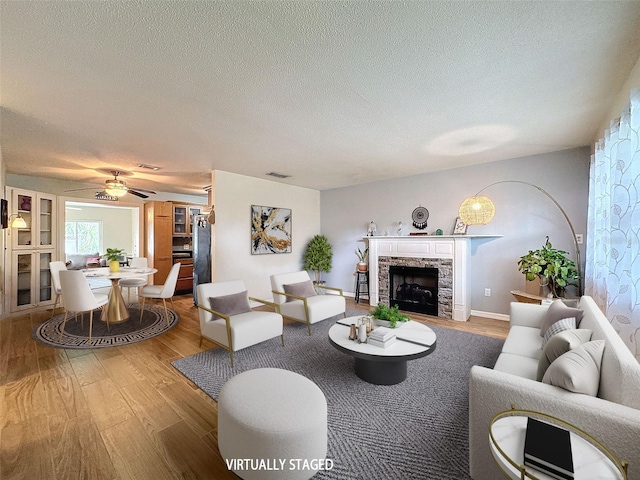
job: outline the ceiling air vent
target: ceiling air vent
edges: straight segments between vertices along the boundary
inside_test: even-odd
[[[283,174],[275,172],[271,172],[266,174],[269,176],[271,176],[282,179],[291,177],[290,176],[290,175]]]
[[[147,164],[137,164],[137,165],[139,168],[148,169],[155,171],[160,170],[160,168],[161,167]]]

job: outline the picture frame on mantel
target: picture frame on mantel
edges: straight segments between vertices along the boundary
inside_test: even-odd
[[[465,235],[467,232],[467,224],[462,221],[460,217],[456,217],[456,219],[453,228],[452,235]]]

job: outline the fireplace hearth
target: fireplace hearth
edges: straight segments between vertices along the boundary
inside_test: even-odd
[[[389,305],[398,305],[401,310],[436,316],[438,315],[438,268],[424,267],[396,266],[389,266]]]

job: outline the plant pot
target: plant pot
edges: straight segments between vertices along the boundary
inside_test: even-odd
[[[396,322],[396,323],[395,327],[391,327],[389,321],[377,319],[373,319],[374,326],[380,326],[390,328],[398,328],[406,323],[407,322],[399,322],[401,321]]]
[[[546,297],[551,293],[548,283],[547,279],[544,277],[539,277],[531,281],[525,280],[525,292],[531,295]]]
[[[109,270],[111,273],[115,273],[119,271],[120,267],[120,262],[117,260],[112,260],[114,261],[109,261]]]
[[[357,271],[363,272],[367,272],[368,270],[368,263],[362,262],[361,262],[357,264]]]
[[[317,295],[324,295],[326,294],[326,290],[322,287],[326,285],[326,281],[313,281],[314,289],[315,290]]]

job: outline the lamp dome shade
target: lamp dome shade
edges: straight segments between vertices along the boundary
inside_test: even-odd
[[[127,193],[128,189],[124,183],[118,180],[107,180],[106,183],[105,192],[111,196],[120,197]]]
[[[28,227],[24,218],[19,214],[18,214],[16,218],[12,221],[11,226],[13,228],[20,229],[24,229],[28,228]]]
[[[495,207],[492,201],[487,196],[474,196],[466,199],[461,205],[459,209],[459,217],[466,225],[484,225],[491,221],[495,213]]]

